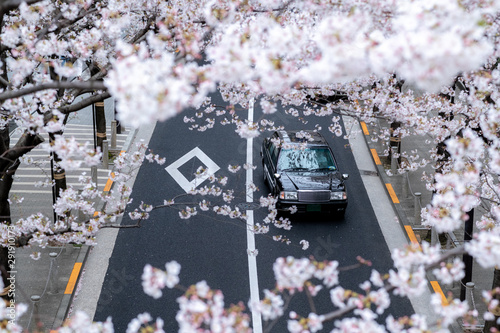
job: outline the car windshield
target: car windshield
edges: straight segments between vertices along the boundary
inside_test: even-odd
[[[316,149],[312,149],[283,149],[281,152],[278,163],[278,169],[282,171],[293,170],[297,171],[302,170],[313,171],[318,170],[337,170],[330,150],[326,148],[320,148]]]

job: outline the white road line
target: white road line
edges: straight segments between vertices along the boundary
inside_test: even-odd
[[[33,178],[38,179],[42,177],[45,178],[50,178],[50,174],[44,174],[34,175],[30,174],[24,175],[20,174],[18,178],[16,178],[14,184],[19,184],[23,183],[16,180],[21,178],[24,179],[29,178]],[[76,175],[66,174],[65,178],[66,178],[67,181],[71,179],[79,179],[80,175]],[[109,174],[107,173],[102,173],[98,175],[98,179],[107,179],[109,178]]]
[[[254,221],[253,210],[246,210],[247,220],[247,247],[249,272],[250,294],[251,301],[254,305],[260,301],[257,270],[255,244],[255,235],[253,231]],[[253,183],[253,170],[250,166],[246,172],[246,202],[251,203],[253,202],[253,191],[251,190],[249,185]],[[260,313],[252,312],[253,332],[258,333],[262,333],[262,321]],[[248,138],[247,142],[246,161],[249,166],[253,165],[253,138]],[[253,117],[254,109],[252,100],[250,104],[248,115],[248,121],[253,122]]]
[[[88,167],[84,167],[86,168],[75,168],[70,170],[66,170],[66,172],[80,172],[85,171],[90,172],[92,168]],[[36,171],[40,171],[43,169],[39,167],[23,167],[17,170],[21,170]],[[97,171],[103,173],[109,173],[113,170],[110,169],[98,168]],[[47,169],[51,170],[48,168],[47,168]]]
[[[35,182],[36,181],[32,181],[30,182],[14,182],[14,188],[18,186],[33,186]],[[67,186],[79,187],[83,187],[85,185],[75,181],[68,181],[68,178],[67,181]],[[105,184],[108,178],[100,177],[99,176],[98,180],[102,180]],[[99,181],[98,184],[99,187],[101,185]]]
[[[217,164],[204,153],[199,147],[196,147],[190,151],[168,166],[165,169],[178,184],[188,193],[209,178],[209,174],[215,174],[220,168]],[[195,157],[199,160],[205,165],[207,172],[204,176],[197,177],[190,181],[179,171],[179,168],[194,158]]]
[[[38,194],[52,194],[52,190],[14,190],[14,189],[9,192],[12,194],[21,193]]]

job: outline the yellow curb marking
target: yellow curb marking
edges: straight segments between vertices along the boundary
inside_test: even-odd
[[[370,149],[372,156],[376,164],[376,165],[380,165],[382,164],[380,159],[376,151],[376,149]]]
[[[113,172],[112,172],[110,176],[107,181],[107,182],[103,191],[105,192],[109,192],[113,183],[113,179],[115,175]]]
[[[404,225],[404,227],[412,244],[419,245],[419,243],[417,239],[411,226],[409,225]]]
[[[110,176],[107,181],[104,189],[103,192],[109,192],[113,183],[113,181],[115,174],[114,172],[111,172]],[[121,155],[127,151],[121,149],[120,154]]]
[[[78,277],[81,269],[82,263],[78,262],[76,264],[75,262],[73,269],[66,287],[65,294],[72,294]]]
[[[430,281],[432,287],[435,292],[441,296],[442,304],[444,306],[445,306],[449,305],[448,301],[445,296],[438,282],[436,281]]]
[[[385,183],[386,187],[390,195],[393,202],[394,203],[400,203],[398,198],[391,184],[389,183]]]
[[[369,135],[369,131],[365,122],[360,122],[360,124],[362,128],[363,134],[365,135]]]

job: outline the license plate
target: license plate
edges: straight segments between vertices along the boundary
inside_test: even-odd
[[[321,205],[317,204],[318,205],[307,205],[306,211],[307,210],[309,212],[320,212],[321,210]]]

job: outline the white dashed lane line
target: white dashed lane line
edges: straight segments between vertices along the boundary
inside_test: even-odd
[[[254,223],[254,219],[253,210],[246,210],[247,220],[247,246],[248,260],[251,302],[254,304],[258,303],[260,299],[259,292],[255,245],[255,235],[253,231]],[[246,171],[246,203],[253,203],[253,192],[249,184],[253,184],[253,170],[250,166]],[[253,333],[262,333],[262,321],[260,313],[252,312]],[[248,138],[247,142],[246,161],[248,165],[253,166],[253,138]],[[254,112],[253,101],[251,101],[248,113],[248,121],[253,123]]]

